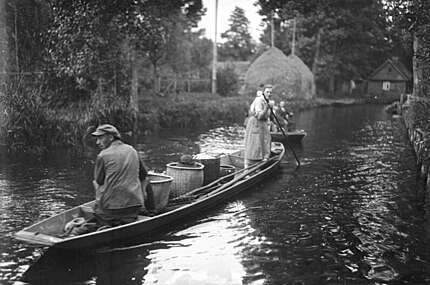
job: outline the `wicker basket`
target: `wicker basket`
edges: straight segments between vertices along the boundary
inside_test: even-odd
[[[222,177],[230,174],[235,172],[236,170],[235,166],[229,165],[221,165],[220,168],[220,176]],[[226,180],[228,181],[234,179],[234,176],[231,176],[231,177]]]
[[[165,208],[168,202],[170,193],[170,187],[173,180],[174,179],[170,176],[162,174],[154,173],[148,173],[148,177],[150,181],[153,190],[154,196],[155,212],[158,213],[162,212]]]
[[[217,158],[209,156],[200,156],[203,158],[200,158],[198,154],[195,158],[196,161],[204,165],[204,178],[203,185],[206,185],[212,182],[220,177],[220,159],[218,156]]]
[[[172,177],[173,179],[171,186],[170,194],[170,198],[175,198],[182,195],[187,193],[190,191],[203,185],[204,175],[204,165],[196,162],[194,167],[179,166],[177,162],[173,162],[168,164],[167,165],[166,174]]]

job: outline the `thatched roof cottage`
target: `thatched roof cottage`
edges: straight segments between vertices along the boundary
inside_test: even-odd
[[[250,92],[256,92],[258,88],[261,84],[273,84],[275,88],[274,92],[285,98],[294,99],[309,99],[315,96],[316,90],[314,77],[311,71],[301,59],[295,55],[286,56],[282,51],[275,47],[271,47],[253,62],[245,75],[245,79],[243,91],[247,93]]]

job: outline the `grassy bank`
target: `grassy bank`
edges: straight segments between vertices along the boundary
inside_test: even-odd
[[[138,116],[139,124],[139,130],[142,132],[152,131],[161,129],[176,128],[209,127],[218,125],[227,124],[243,121],[246,113],[247,107],[251,99],[245,96],[223,97],[208,93],[196,93],[192,94],[179,94],[168,97],[146,97],[141,99],[139,103],[139,112]]]
[[[139,131],[145,132],[162,129],[177,128],[209,127],[243,122],[247,114],[248,109],[255,96],[250,95],[227,97],[223,97],[209,93],[195,93],[193,94],[184,94],[172,95],[169,97],[152,97],[142,98],[139,103]],[[340,105],[362,104],[367,102],[367,100],[350,98],[336,99],[329,99],[319,98],[312,100],[301,100],[289,101],[283,98],[275,97],[276,102],[285,100],[289,109],[296,113],[307,109],[325,106]]]
[[[101,103],[74,103],[60,109],[41,107],[36,95],[30,98],[35,100],[22,100],[11,103],[11,114],[19,114],[15,110],[26,110],[26,113],[20,114],[19,118],[26,119],[25,128],[12,124],[14,119],[8,120],[8,125],[3,134],[2,142],[8,146],[10,152],[40,152],[61,147],[71,148],[81,145],[93,128],[102,123],[109,123],[117,126],[120,131],[126,132],[131,131],[135,133],[146,134],[164,129],[177,128],[191,128],[200,127],[207,128],[244,122],[248,109],[254,98],[253,94],[249,95],[225,97],[208,93],[183,93],[164,97],[146,96],[141,98],[139,102],[139,112],[135,113],[124,103],[114,101]],[[334,105],[348,105],[366,102],[358,99],[324,99],[289,101],[275,96],[275,101],[285,100],[292,111],[296,113],[306,109]]]

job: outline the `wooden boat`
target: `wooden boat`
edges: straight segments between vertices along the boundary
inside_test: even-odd
[[[194,214],[204,211],[249,188],[270,175],[277,169],[285,153],[285,147],[280,143],[272,143],[272,155],[268,160],[259,162],[245,169],[243,167],[243,149],[220,157],[221,165],[234,165],[237,171],[220,178],[207,185],[193,190],[185,194],[184,201],[180,201],[176,198],[169,202],[164,211],[154,216],[139,215],[138,220],[132,223],[71,237],[60,237],[66,223],[78,217],[90,218],[93,214],[92,207],[95,201],[89,202],[74,208],[70,209],[25,228],[14,235],[16,239],[34,244],[49,246],[54,249],[63,250],[79,250],[114,244],[118,242],[126,241],[134,237],[142,236]]]
[[[400,105],[399,101],[396,101],[384,107],[384,110],[388,113],[390,113],[394,115],[398,115],[400,112]]]
[[[305,131],[303,130],[295,130],[293,131],[285,132],[286,136],[287,134],[287,139],[286,141],[285,137],[282,132],[271,132],[272,141],[277,142],[282,142],[282,143],[286,142],[290,143],[295,144],[301,143],[304,137],[307,135]]]

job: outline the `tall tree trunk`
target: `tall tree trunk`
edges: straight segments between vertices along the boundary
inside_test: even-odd
[[[413,49],[414,53],[413,60],[413,95],[415,96],[419,96],[420,94],[419,90],[420,90],[419,82],[420,76],[420,72],[418,66],[417,58],[416,55],[418,51],[419,45],[419,41],[415,31],[413,35]]]
[[[8,50],[7,34],[6,25],[2,24],[0,27],[0,62],[3,62],[2,67],[0,70],[0,72],[4,72],[8,71],[9,67],[8,64],[6,64],[9,60],[8,56],[9,56],[7,52]],[[5,1],[0,1],[0,22],[2,23],[6,23],[6,22]]]
[[[138,67],[136,55],[136,51],[132,49],[131,54],[131,60],[130,65],[131,63],[131,84],[130,93],[131,91],[130,98],[130,102],[131,108],[137,112],[139,111],[138,102]]]
[[[14,30],[15,48],[15,53],[16,67],[16,71],[19,75],[20,72],[19,57],[19,47],[18,28],[18,21],[17,8],[15,5],[14,10]]]
[[[312,72],[314,75],[314,76],[316,75],[319,59],[320,50],[321,42],[321,35],[323,31],[323,28],[319,28],[318,31],[316,41],[316,48],[314,56],[314,58],[312,66]]]
[[[218,8],[218,0],[216,0],[215,3],[215,32],[213,45],[213,49],[212,70],[212,85],[211,92],[214,94],[218,93],[217,92],[217,56],[218,58],[217,51],[217,28]]]

